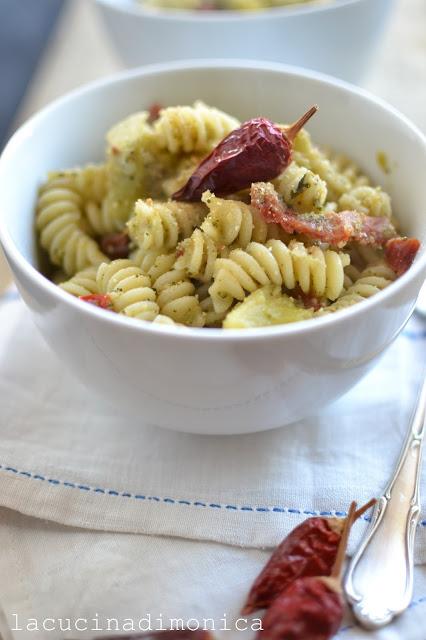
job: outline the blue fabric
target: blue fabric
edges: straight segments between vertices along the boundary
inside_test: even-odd
[[[6,141],[13,118],[29,84],[45,45],[65,0],[0,0],[0,83],[1,88],[0,109],[0,149]]]

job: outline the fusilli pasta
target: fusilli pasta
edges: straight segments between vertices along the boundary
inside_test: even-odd
[[[202,185],[214,185],[199,198],[202,189],[176,198],[195,198],[197,202],[174,201],[173,194],[181,189],[215,145],[240,124],[236,118],[197,100],[194,105],[162,108],[157,105],[122,120],[107,133],[106,162],[52,173],[40,189],[36,209],[36,226],[40,244],[49,256],[49,277],[68,293],[121,314],[159,324],[233,328],[256,327],[304,320],[338,311],[378,293],[396,278],[390,264],[399,272],[401,254],[415,251],[416,239],[395,238],[390,197],[370,181],[350,158],[317,147],[303,128],[295,137],[291,162],[284,171],[260,190],[244,181],[235,184],[236,193],[230,193],[233,172],[243,171],[241,156],[232,156],[231,180],[224,174],[225,189],[213,170]],[[287,0],[249,0],[253,7],[266,2],[276,4]],[[250,177],[257,169],[256,156],[247,165]],[[230,166],[220,158],[221,172]],[[220,198],[213,193],[215,184],[217,192],[229,194]],[[254,123],[245,123],[244,133],[248,132]],[[397,242],[389,250],[388,237]],[[222,0],[242,4],[248,0]],[[110,261],[104,253],[121,259]]]
[[[202,201],[207,205],[209,212],[200,226],[203,232],[213,240],[216,244],[228,246],[234,244],[239,247],[244,248],[252,241],[264,243],[268,237],[268,226],[261,216],[248,205],[240,201],[218,198],[207,190],[202,197]]]
[[[160,196],[162,192],[162,181],[176,162],[167,153],[161,152],[157,143],[157,137],[152,127],[149,123],[149,114],[145,112],[139,112],[125,119],[110,130],[107,136],[107,169],[108,189],[106,197],[103,201],[101,210],[93,208],[90,213],[94,223],[103,232],[121,230],[131,215],[135,201],[139,198],[150,196]]]
[[[77,273],[70,279],[64,282],[59,283],[60,287],[72,295],[77,297],[90,295],[91,294],[95,294],[99,292],[96,277],[97,271],[97,267],[90,267]]]
[[[151,287],[151,280],[131,260],[119,259],[108,263],[102,263],[98,269],[96,279],[99,293],[109,294],[114,310],[127,316],[149,321],[153,321],[159,315],[159,307],[156,301],[156,293]]]
[[[176,269],[172,269],[160,275],[154,282],[153,287],[158,295],[157,301],[162,314],[167,316],[177,323],[195,327],[202,327],[205,323],[205,317],[200,305],[198,298],[195,294],[195,286],[188,278],[183,270]]]
[[[335,154],[331,152],[328,156],[332,164],[340,174],[344,175],[350,182],[353,188],[361,186],[367,186],[371,183],[368,178],[360,169],[356,163],[346,156],[342,154]]]
[[[185,156],[179,160],[176,169],[171,176],[163,180],[162,185],[162,190],[165,197],[170,198],[176,192],[183,187],[201,161],[203,156],[192,155],[190,156]]]
[[[217,259],[215,267],[214,281],[209,290],[216,311],[220,312],[229,308],[234,300],[243,300],[247,292],[252,292],[261,286],[271,283],[285,286],[290,291],[298,285],[304,293],[335,300],[343,290],[344,280],[344,268],[349,262],[349,256],[332,250],[325,251],[315,246],[307,248],[300,242],[292,241],[289,246],[279,240],[270,240],[265,245],[253,242],[249,244],[245,251],[238,249],[232,251],[227,259]]]
[[[279,177],[274,180],[274,184],[278,193],[283,197],[283,200],[297,212],[308,212],[322,209],[327,199],[327,187],[326,182],[310,170],[293,162],[292,162]]]
[[[389,195],[379,187],[374,188],[369,186],[358,186],[348,192],[343,194],[339,199],[338,204],[338,210],[355,210],[370,216],[383,216],[391,218],[392,214]]]
[[[188,106],[169,107],[161,111],[159,119],[155,122],[154,127],[160,147],[168,150],[170,154],[187,153],[206,153],[231,131],[239,126],[238,120],[215,108],[209,107],[200,101],[196,101],[192,107]]]
[[[218,250],[215,242],[205,233],[200,229],[195,229],[191,236],[182,242],[178,247],[178,258],[176,262],[176,268],[184,270],[189,277],[197,279],[204,282],[208,282],[212,279],[214,266],[218,255]]]
[[[295,162],[316,174],[326,183],[328,192],[328,198],[331,200],[336,200],[344,193],[350,190],[352,185],[348,177],[340,172],[332,163],[325,153],[313,144],[310,135],[306,130],[302,129],[297,135],[294,141],[294,150],[293,157]]]
[[[317,316],[335,312],[351,306],[368,298],[376,294],[391,284],[396,277],[394,273],[386,264],[383,263],[367,267],[359,276],[344,292],[335,302],[317,312]]]
[[[107,193],[107,172],[105,164],[89,164],[83,167],[72,169],[60,172],[50,172],[48,176],[49,180],[53,180],[62,178],[67,181],[67,184],[78,192],[84,203],[89,202],[101,203]]]
[[[101,252],[97,243],[86,232],[82,216],[82,200],[78,192],[67,185],[68,181],[66,178],[54,177],[41,187],[37,204],[36,226],[40,236],[40,244],[48,252],[51,264],[61,266],[67,275],[71,276],[91,265],[97,265],[108,258]]]
[[[155,249],[165,252],[176,247],[180,240],[190,236],[193,230],[201,221],[206,212],[203,205],[180,203],[172,201],[164,202],[156,202],[151,199],[139,200],[135,203],[134,214],[128,223],[129,236],[140,247],[146,250]]]

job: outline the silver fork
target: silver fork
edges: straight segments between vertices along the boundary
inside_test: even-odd
[[[366,628],[373,629],[386,625],[397,615],[403,612],[408,606],[412,598],[413,584],[413,554],[415,534],[420,515],[420,477],[426,413],[426,379],[422,387],[418,400],[395,471],[387,487],[375,506],[370,525],[360,546],[350,563],[345,577],[344,590],[359,623]],[[425,307],[417,311],[426,315],[426,300]]]

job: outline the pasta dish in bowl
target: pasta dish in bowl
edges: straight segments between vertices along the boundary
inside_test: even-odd
[[[292,127],[281,126],[259,116],[242,124],[234,117],[197,100],[193,106],[158,107],[131,115],[114,126],[107,136],[106,163],[53,172],[40,189],[37,205],[37,227],[41,244],[51,262],[53,280],[72,295],[117,313],[147,321],[199,327],[243,328],[279,324],[321,317],[360,302],[382,290],[409,268],[419,248],[418,239],[400,237],[393,219],[390,195],[374,184],[349,158],[320,150],[302,125],[317,111],[314,107]]]
[[[392,108],[360,90],[328,77],[275,64],[213,61],[169,64],[128,72],[78,90],[38,113],[14,135],[0,158],[0,238],[20,292],[42,334],[67,367],[79,377],[89,392],[120,407],[125,419],[196,433],[242,433],[277,427],[297,421],[339,397],[365,375],[400,332],[411,313],[426,272],[425,186],[418,178],[426,169],[426,143],[421,133]]]

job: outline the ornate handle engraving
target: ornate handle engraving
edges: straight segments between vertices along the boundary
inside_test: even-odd
[[[362,626],[372,629],[386,625],[397,615],[406,609],[412,599],[413,579],[413,550],[416,527],[420,516],[420,498],[419,489],[423,439],[425,430],[426,404],[426,380],[422,388],[419,398],[396,469],[383,495],[378,501],[374,510],[371,523],[361,544],[350,564],[346,575],[344,587],[348,600],[352,605],[354,614]]]

